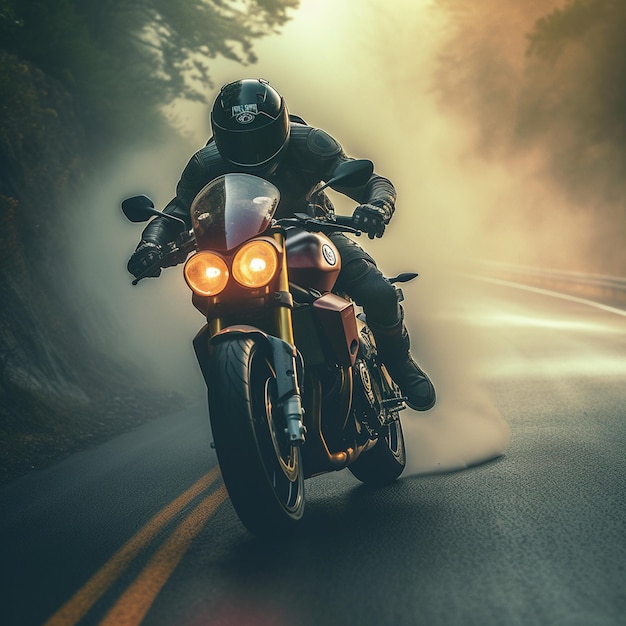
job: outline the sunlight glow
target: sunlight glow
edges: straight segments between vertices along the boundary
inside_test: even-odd
[[[551,330],[568,331],[575,331],[599,333],[613,333],[617,331],[609,325],[590,322],[589,321],[553,318],[498,312],[492,312],[480,316],[474,315],[468,316],[466,321],[474,326],[499,327],[542,328]]]
[[[515,357],[493,359],[479,367],[479,374],[483,377],[489,379],[514,379],[521,380],[525,379],[572,378],[578,377],[594,379],[603,378],[623,378],[626,374],[626,359],[620,356],[612,356],[602,355],[596,356],[585,354],[579,358],[559,356],[555,357],[543,357],[533,356],[532,363]]]

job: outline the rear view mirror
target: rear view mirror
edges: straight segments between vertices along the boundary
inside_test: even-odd
[[[350,187],[364,185],[370,178],[374,169],[373,163],[365,159],[357,159],[343,162],[337,167],[334,173],[333,181],[339,182],[343,185]]]
[[[343,186],[350,187],[357,187],[365,184],[370,178],[374,169],[373,163],[369,160],[365,159],[352,159],[354,160],[345,161],[339,164],[336,168],[331,179],[329,180],[321,187],[317,191],[321,191],[327,187],[339,183]]]
[[[136,223],[140,222],[144,222],[154,215],[158,215],[161,213],[155,209],[152,201],[146,195],[141,195],[125,199],[122,203],[122,211],[129,221]]]
[[[180,218],[155,209],[152,200],[143,194],[126,199],[122,203],[122,211],[129,221],[136,223],[148,221],[153,216],[158,216],[177,223],[182,231],[186,230],[185,222]]]

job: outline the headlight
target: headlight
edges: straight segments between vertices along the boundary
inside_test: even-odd
[[[197,294],[201,296],[213,296],[219,294],[226,286],[229,276],[228,268],[223,258],[216,254],[209,252],[198,252],[189,258],[184,267],[184,273],[185,279],[190,288]]]
[[[236,281],[245,287],[252,288],[258,288],[267,285],[275,275],[278,269],[278,253],[275,247],[267,241],[261,240],[253,240],[244,245],[237,253],[234,258],[232,265],[232,272]]]

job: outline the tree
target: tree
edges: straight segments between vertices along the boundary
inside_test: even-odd
[[[479,7],[465,0],[438,0],[452,17],[453,30],[441,60],[437,79],[442,104],[451,110],[470,115],[482,130],[480,150],[497,158],[540,148],[547,157],[551,173],[574,198],[589,204],[594,197],[604,201],[624,194],[623,173],[626,163],[626,40],[623,35],[626,24],[626,4],[619,0],[570,0],[560,8],[540,0],[489,0]]]
[[[527,223],[530,231],[548,215],[559,225],[572,223],[577,219],[584,225],[584,235],[576,240],[593,252],[587,257],[577,248],[577,261],[605,272],[624,272],[626,268],[622,234],[626,223],[626,114],[626,3],[620,0],[486,0],[479,4],[470,0],[437,0],[450,17],[450,30],[436,76],[441,105],[448,111],[467,119],[478,132],[475,146],[481,157],[512,164],[516,177],[529,175],[533,182],[545,185],[545,197],[519,207],[520,223]],[[558,189],[558,203],[551,201],[553,189]],[[518,164],[526,165],[529,170],[519,171]],[[559,230],[554,239],[563,237]]]
[[[38,66],[47,74],[59,80],[78,99],[88,129],[125,131],[145,127],[145,116],[177,97],[204,101],[211,86],[210,63],[219,55],[248,65],[256,60],[253,50],[253,40],[273,32],[288,20],[288,10],[298,7],[298,0],[132,0],[0,0],[0,47]]]
[[[559,88],[559,98],[540,97],[534,99],[534,104],[525,115],[542,121],[544,130],[546,125],[557,126],[556,120],[567,120],[576,143],[573,147],[585,158],[592,151],[598,152],[598,147],[613,148],[622,153],[622,160],[626,159],[626,43],[623,35],[626,24],[626,4],[617,0],[571,0],[564,8],[555,10],[538,21],[528,37],[529,43],[528,53],[529,63],[539,81],[542,76],[552,76]]]
[[[105,343],[115,340],[116,332],[106,331],[108,298],[90,305],[89,315],[76,308],[76,295],[82,286],[75,260],[68,254],[73,242],[67,228],[79,211],[108,209],[104,207],[86,207],[70,200],[84,190],[83,183],[111,153],[144,137],[154,138],[163,126],[162,105],[176,97],[203,99],[210,84],[209,62],[219,55],[247,64],[254,62],[253,41],[285,24],[288,9],[297,7],[298,0],[0,0],[0,283],[3,300],[0,317],[0,438],[9,445],[0,447],[0,468],[23,469],[75,448],[78,444],[109,436],[159,413],[171,399],[128,364],[118,363],[108,346],[99,345],[84,323],[98,313],[97,326]]]

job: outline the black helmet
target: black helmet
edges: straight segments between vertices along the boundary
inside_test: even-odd
[[[284,98],[264,79],[244,79],[226,85],[222,88],[215,101],[211,113],[211,124],[214,138],[220,155],[231,164],[252,171],[266,171],[275,169],[281,152],[287,144],[290,132],[289,116]]]

